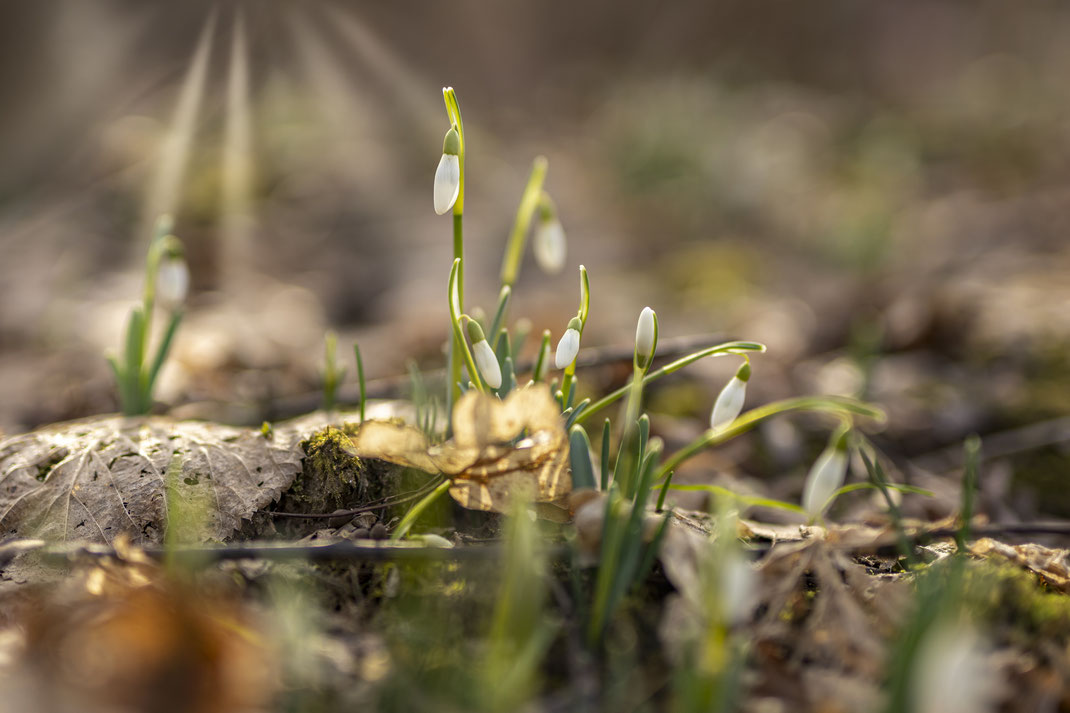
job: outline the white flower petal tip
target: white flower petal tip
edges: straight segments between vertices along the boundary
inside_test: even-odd
[[[846,476],[847,464],[847,455],[845,451],[834,448],[828,448],[819,457],[809,471],[804,487],[802,507],[810,517],[816,517],[822,513],[826,504],[835,491],[843,485]]]
[[[496,357],[488,342],[485,339],[478,342],[473,345],[473,357],[476,365],[485,383],[492,388],[497,389],[501,387],[502,381],[502,374]]]
[[[435,211],[439,216],[445,213],[453,207],[459,195],[460,181],[460,163],[458,155],[443,153],[436,171],[434,186],[434,203]]]
[[[580,340],[580,334],[576,329],[570,328],[567,329],[558,343],[555,355],[555,365],[557,369],[564,369],[575,360],[579,350]]]
[[[178,258],[172,258],[163,260],[158,269],[156,279],[156,298],[161,305],[167,308],[175,308],[184,302],[188,293],[190,279],[189,270],[185,260]]]
[[[754,599],[756,574],[747,561],[738,552],[724,558],[722,564],[720,580],[724,616],[728,623],[739,624],[746,620],[750,612]]]
[[[555,274],[561,271],[565,263],[567,252],[567,243],[565,233],[561,224],[557,219],[545,221],[540,221],[535,231],[533,239],[533,251],[536,262],[543,271],[549,274]]]
[[[711,429],[715,429],[733,422],[741,413],[746,394],[746,382],[734,376],[719,394],[712,411],[710,425]]]
[[[635,349],[636,355],[642,359],[647,361],[653,357],[656,327],[655,322],[655,312],[649,307],[644,307],[638,319],[635,342]]]

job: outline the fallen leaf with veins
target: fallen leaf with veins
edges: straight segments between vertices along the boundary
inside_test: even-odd
[[[178,421],[164,417],[131,418],[112,416],[58,424],[0,441],[0,536],[62,542],[77,541],[111,544],[118,535],[126,535],[136,545],[161,543],[168,510],[168,469],[172,468],[173,496],[204,508],[200,535],[205,540],[224,540],[239,528],[243,520],[277,499],[301,471],[303,454],[297,444],[323,417],[310,417],[276,427],[270,439],[257,430],[236,428],[205,422]]]
[[[1049,548],[1038,544],[1011,545],[988,538],[982,538],[970,546],[970,550],[974,555],[990,558],[1001,558],[1029,571],[1045,582],[1049,587],[1065,593],[1070,593],[1070,550]]]
[[[359,457],[382,460],[431,473],[440,473],[451,479],[450,494],[464,508],[507,513],[511,497],[521,496],[541,505],[540,513],[556,519],[566,512],[563,506],[571,489],[568,440],[559,408],[544,384],[515,390],[502,400],[471,391],[462,396],[452,414],[453,439],[439,445],[431,445],[422,431],[413,426],[395,421],[371,421],[363,423],[352,439]]]

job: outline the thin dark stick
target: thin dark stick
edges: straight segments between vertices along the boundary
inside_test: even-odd
[[[139,550],[152,559],[170,558],[182,562],[201,564],[244,559],[256,559],[272,561],[289,561],[294,560],[319,561],[348,560],[369,562],[422,561],[474,561],[498,559],[504,555],[504,548],[497,544],[447,548],[372,541],[347,541],[309,545],[262,543],[247,543],[214,547],[180,547],[169,549],[157,546],[147,547]],[[45,561],[68,562],[83,557],[100,558],[121,556],[113,547],[105,545],[81,545],[41,549],[40,554]],[[556,546],[547,549],[546,554],[550,559],[561,560],[569,553],[566,546]]]
[[[278,511],[266,511],[273,517],[300,519],[331,519],[337,517],[353,516],[361,513],[374,511],[413,501],[428,494],[442,483],[442,479],[440,478],[416,490],[390,498],[384,498],[377,503],[348,510],[342,510],[330,513],[297,513]]]

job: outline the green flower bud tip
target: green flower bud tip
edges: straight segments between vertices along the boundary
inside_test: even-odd
[[[467,330],[471,341],[473,345],[481,341],[485,341],[485,335],[479,323],[473,319],[467,319]]]
[[[745,383],[748,382],[751,374],[751,367],[748,359],[738,369],[735,376],[741,381]]]
[[[460,137],[455,125],[449,129],[444,138],[443,147],[443,154],[458,156],[460,152]]]

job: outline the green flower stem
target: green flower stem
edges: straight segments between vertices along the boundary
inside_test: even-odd
[[[549,163],[545,157],[539,156],[534,160],[527,184],[522,195],[503,259],[501,278],[502,285],[512,287],[516,281],[523,255],[527,235],[536,209],[538,205]]]
[[[487,389],[477,368],[473,357],[464,336],[461,321],[462,316],[458,296],[458,276],[461,259],[455,259],[451,271],[448,288],[450,315],[454,344],[460,346],[454,350],[454,355],[459,353],[463,358],[472,382],[478,390],[485,393]],[[460,397],[458,385],[460,378],[460,360],[455,357],[452,361],[457,367],[456,381],[451,385],[450,394],[456,388],[458,392],[451,404],[450,413],[452,413],[452,405]]]
[[[362,355],[358,344],[354,342],[354,350],[357,369],[360,397],[360,421],[362,424],[365,420],[366,402],[366,383],[363,365]]]
[[[580,306],[577,315],[580,321],[580,334],[582,338],[589,312],[590,292],[589,276],[584,265],[579,266],[580,274]],[[564,369],[561,389],[562,401],[567,400],[574,380],[576,368],[576,358]]]
[[[415,522],[424,511],[445,492],[449,489],[451,482],[449,479],[445,479],[438,486],[409,509],[391,535],[391,541],[398,541],[405,537]]]
[[[451,88],[443,88],[443,97],[446,109],[451,125],[456,126],[459,138],[460,148],[458,155],[459,171],[459,185],[458,194],[453,207],[453,249],[456,274],[456,292],[459,312],[463,312],[464,296],[463,212],[465,189],[465,141],[463,123],[455,91]],[[461,362],[456,355],[467,351],[463,334],[454,329],[448,366],[447,403],[447,412],[452,412],[452,405],[460,398]],[[452,288],[450,297],[452,300],[453,294]],[[472,381],[478,381],[477,375]]]
[[[701,350],[663,366],[658,369],[648,373],[643,379],[644,387],[660,377],[670,374],[708,356],[720,356],[750,352],[764,352],[766,347],[760,343],[752,342],[736,341],[721,344]],[[580,424],[596,413],[611,405],[628,393],[631,387],[630,383],[604,397],[590,406],[575,421]]]
[[[662,464],[657,473],[657,478],[661,479],[669,472],[675,470],[681,463],[705,448],[722,443],[745,432],[767,418],[791,411],[813,411],[833,413],[849,419],[854,416],[860,416],[881,422],[885,421],[885,414],[877,408],[856,400],[843,397],[832,397],[811,396],[794,398],[773,402],[746,412],[730,423],[717,429],[709,429],[689,444],[672,455]],[[591,406],[585,411],[585,415],[595,406]]]

